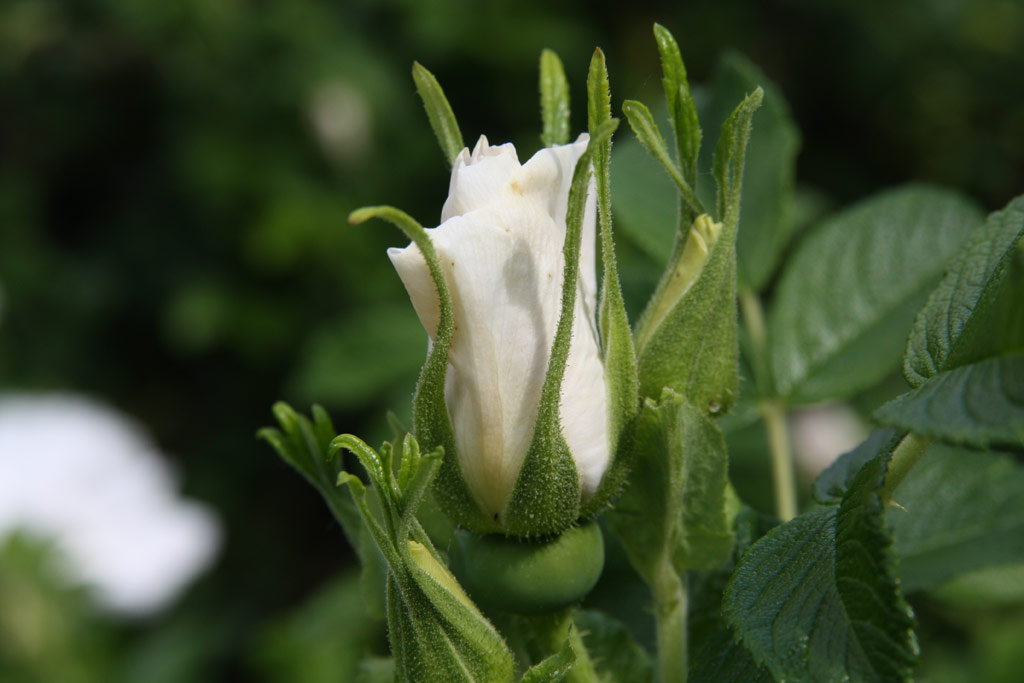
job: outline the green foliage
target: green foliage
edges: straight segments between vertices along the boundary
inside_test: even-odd
[[[898,426],[925,436],[976,447],[1024,448],[1024,352],[1011,355],[998,356],[945,371],[927,380],[918,387],[881,407],[875,414],[882,423]]]
[[[975,206],[955,193],[924,186],[911,185],[868,198],[825,221],[800,243],[784,268],[770,311],[768,330],[771,361],[776,391],[792,403],[806,403],[827,398],[842,398],[872,386],[895,368],[914,315],[948,263],[981,218]]]
[[[1024,260],[1016,247],[1024,234],[1024,195],[1009,203],[1005,209],[990,215],[985,223],[974,232],[945,277],[928,299],[917,317],[906,348],[904,374],[910,386],[917,387],[942,372],[1024,347],[1024,321],[1019,308],[1024,289]]]
[[[328,455],[333,440],[337,434],[326,411],[320,406],[314,405],[312,409],[312,420],[298,413],[283,401],[273,405],[273,411],[280,428],[265,427],[258,432],[258,436],[268,442],[280,456],[318,490],[342,528],[350,544],[358,550],[361,546],[362,526],[354,502],[337,487],[337,479],[345,469],[340,459],[329,460]],[[363,557],[364,562],[369,563],[369,558]]]
[[[975,569],[1024,561],[1024,467],[1007,455],[969,450],[935,443],[896,491],[896,501],[900,507],[888,509],[886,519],[892,529],[895,548],[900,559],[900,579],[906,591],[936,588],[949,579]]]
[[[261,636],[257,654],[257,664],[267,677],[273,680],[286,680],[298,683],[334,683],[339,680],[352,680],[356,678],[366,654],[383,636],[383,624],[367,616],[363,601],[363,593],[358,573],[349,572],[334,580],[305,604],[284,619],[269,626]]]
[[[1018,247],[1024,234],[1024,196],[989,217],[977,231],[918,315],[905,354],[904,374],[915,389],[882,407],[876,414],[881,421],[928,436],[977,447],[1024,447],[1024,319],[1019,308],[1024,296],[1024,257]]]
[[[331,443],[332,454],[344,448],[357,456],[370,478],[374,499],[380,512],[375,514],[367,498],[367,489],[359,479],[346,472],[340,474],[338,484],[347,484],[366,529],[372,535],[388,566],[387,589],[387,615],[389,639],[396,661],[396,673],[399,681],[512,681],[514,659],[503,638],[472,602],[444,564],[416,517],[416,512],[440,464],[441,451],[422,454],[415,439],[410,434],[405,436],[396,475],[391,444],[385,444],[380,454],[352,435],[340,435]]]
[[[554,51],[546,49],[541,52],[539,85],[541,113],[543,126],[541,139],[545,147],[568,144],[570,135],[569,87],[561,60]]]
[[[577,656],[568,637],[560,649],[555,653],[539,662],[526,671],[521,679],[521,683],[553,683],[563,680],[577,664]]]
[[[433,130],[450,166],[454,166],[455,160],[464,147],[460,130],[453,111],[439,83],[432,73],[418,63],[414,62],[412,72],[417,91],[422,101]]]
[[[633,472],[619,502],[607,516],[609,527],[620,539],[637,571],[652,585],[666,562],[681,572],[691,568],[710,568],[724,561],[729,555],[733,540],[727,516],[727,456],[720,431],[701,411],[688,404],[682,397],[667,388],[658,403],[647,399],[638,418],[634,438]]]
[[[655,670],[650,657],[634,640],[624,625],[604,613],[593,610],[579,610],[575,616],[575,623],[582,635],[585,646],[595,659],[594,667],[601,681],[609,683],[655,683]]]
[[[884,456],[868,461],[853,480],[839,505],[814,509],[771,531],[751,548],[736,569],[724,596],[724,611],[740,640],[775,677],[790,680],[831,680],[876,681],[909,680],[917,652],[912,613],[900,593],[891,539],[885,527],[879,491],[886,473]]]

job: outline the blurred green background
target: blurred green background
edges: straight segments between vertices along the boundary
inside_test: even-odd
[[[127,0],[3,0],[0,11],[0,391],[61,389],[97,396],[142,421],[181,471],[185,494],[211,504],[226,525],[226,542],[216,566],[173,608],[151,621],[114,624],[69,600],[64,621],[79,619],[99,632],[60,655],[79,662],[83,680],[184,680],[343,680],[362,652],[384,654],[383,630],[361,618],[352,555],[317,494],[254,436],[278,398],[304,410],[315,401],[329,409],[337,427],[375,442],[386,436],[385,410],[408,416],[412,385],[425,352],[425,337],[384,252],[405,240],[381,223],[348,227],[345,216],[361,204],[399,205],[428,226],[436,224],[449,176],[410,80],[413,59],[431,68],[445,88],[469,143],[484,132],[492,142],[514,141],[523,161],[540,145],[536,67],[541,48],[550,47],[562,56],[573,89],[575,131],[583,129],[585,68],[596,45],[607,53],[615,109],[626,97],[660,103],[660,72],[650,26],[657,20],[676,33],[693,82],[707,82],[723,52],[735,48],[758,64],[786,97],[803,138],[796,174],[800,188],[822,205],[839,206],[891,184],[918,179],[958,188],[992,211],[1024,189],[1024,4],[1016,0],[808,0],[645,3],[436,0],[306,0],[135,2]],[[627,235],[618,245],[633,318],[658,274],[658,265]],[[13,563],[31,574],[32,551],[19,551]],[[984,655],[966,645],[961,662]],[[999,658],[998,642],[978,636]],[[964,644],[976,636],[953,633]]]

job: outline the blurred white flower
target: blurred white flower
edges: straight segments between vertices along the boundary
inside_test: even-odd
[[[792,412],[790,419],[794,451],[797,463],[810,475],[817,476],[840,455],[851,450],[866,438],[869,430],[858,414],[848,405],[841,403],[832,403],[797,409]]]
[[[106,406],[81,396],[54,394],[0,394],[0,539],[19,529],[54,542],[69,580],[91,586],[103,607],[134,616],[154,612],[169,604],[197,574],[210,565],[221,540],[221,526],[207,506],[179,498],[175,477],[150,439],[132,420]]]
[[[322,148],[335,162],[355,162],[364,156],[371,148],[373,115],[368,99],[360,89],[344,81],[332,80],[319,85],[312,93],[308,105],[308,115]]]
[[[560,311],[568,196],[576,164],[587,148],[589,137],[584,134],[573,144],[545,148],[521,165],[513,145],[490,146],[482,136],[472,152],[465,148],[456,159],[439,227],[427,231],[438,255],[452,295],[455,330],[450,351],[445,396],[456,439],[459,462],[467,484],[488,516],[503,513],[530,447]],[[578,285],[568,359],[561,389],[560,424],[580,477],[582,496],[587,497],[595,492],[609,463],[607,391],[596,324],[595,193],[590,191],[583,220]],[[439,303],[423,254],[415,244],[388,253],[426,330],[433,339],[439,323]]]

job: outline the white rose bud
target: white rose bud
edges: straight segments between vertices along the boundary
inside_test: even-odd
[[[576,164],[588,147],[588,136],[582,135],[575,143],[543,149],[521,165],[512,144],[491,147],[483,136],[471,153],[465,148],[455,161],[441,225],[426,231],[438,255],[451,296],[454,322],[444,393],[463,479],[483,514],[496,521],[499,528],[532,442],[561,305],[568,196]],[[561,386],[558,419],[578,474],[582,501],[596,492],[611,458],[609,443],[608,394],[596,323],[597,285],[595,269],[595,204],[592,180],[582,225],[578,283],[567,364]],[[404,249],[389,249],[389,255],[410,296],[418,316],[433,341],[437,333],[440,313],[438,293],[421,250],[414,243]]]

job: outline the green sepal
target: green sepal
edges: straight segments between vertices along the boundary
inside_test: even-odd
[[[659,573],[671,569],[680,574],[688,569],[710,569],[729,558],[733,542],[729,510],[728,479],[728,459],[723,436],[716,424],[674,391],[665,389],[658,403],[647,398],[637,420],[634,445],[635,453],[630,480],[615,508],[607,513],[608,527],[622,542],[633,566],[651,586],[658,580]]]
[[[520,683],[555,683],[564,679],[577,664],[577,656],[572,644],[572,634],[570,633],[559,650],[528,669],[524,674]]]
[[[440,312],[439,322],[431,350],[421,371],[413,401],[413,425],[417,440],[429,451],[441,447],[445,455],[434,484],[435,497],[440,507],[456,525],[482,533],[497,532],[499,528],[497,522],[485,514],[471,492],[462,473],[444,393],[449,351],[454,330],[454,318],[450,291],[435,249],[423,227],[402,211],[391,207],[381,206],[361,208],[349,216],[349,223],[359,223],[370,218],[381,218],[395,224],[420,249],[437,290]]]
[[[739,220],[740,198],[745,155],[751,129],[751,120],[754,113],[760,106],[763,99],[763,90],[759,87],[744,99],[723,124],[713,160],[713,174],[718,188],[717,197],[718,218],[725,224],[735,226]]]
[[[741,103],[723,125],[715,157],[715,176],[719,184],[718,210],[721,227],[702,214],[693,224],[703,229],[698,235],[692,227],[684,240],[680,239],[671,262],[638,324],[636,333],[641,396],[657,397],[663,387],[672,388],[712,416],[727,412],[735,400],[738,386],[738,329],[736,303],[736,257],[735,246],[739,216],[739,202],[745,146],[750,133],[750,118],[763,97],[759,88]],[[701,251],[701,242],[709,249],[698,276],[692,272],[699,260],[690,254]]]
[[[541,52],[539,84],[541,110],[543,130],[541,138],[545,147],[568,144],[570,131],[569,87],[562,63],[557,54],[548,48]]]
[[[580,515],[580,478],[571,453],[562,433],[559,416],[562,383],[568,358],[578,278],[582,224],[593,158],[596,150],[613,134],[618,122],[615,118],[593,131],[588,147],[576,164],[568,198],[567,223],[563,251],[565,263],[563,277],[560,314],[540,400],[533,437],[508,502],[500,520],[502,532],[516,536],[533,537],[557,533],[569,527]]]
[[[663,74],[663,84],[670,117],[674,129],[679,163],[681,167],[682,176],[691,188],[696,188],[697,164],[702,134],[700,129],[696,107],[691,93],[686,71],[678,44],[670,31],[662,25],[655,23],[653,28],[661,59]],[[689,218],[696,218],[696,214]]]
[[[639,410],[639,388],[636,356],[630,327],[618,275],[612,230],[610,171],[611,138],[597,146],[593,159],[593,165],[596,182],[602,268],[601,296],[598,305],[598,320],[608,396],[608,437],[610,461],[598,489],[582,505],[581,516],[590,517],[600,512],[622,487],[628,468],[628,429]],[[598,48],[592,57],[588,78],[588,129],[594,132],[611,119],[610,93],[604,53]]]
[[[389,637],[396,664],[396,678],[400,681],[513,681],[515,659],[502,637],[471,600],[445,565],[416,518],[417,509],[427,491],[443,457],[441,449],[423,454],[412,435],[405,435],[396,474],[390,459],[394,451],[390,444],[378,453],[356,437],[345,434],[334,439],[331,446],[332,455],[343,449],[352,452],[366,469],[380,513],[375,515],[367,497],[367,488],[358,478],[346,472],[340,474],[338,483],[347,485],[364,524],[382,553],[388,568],[387,591],[387,616]]]
[[[456,159],[464,146],[461,133],[453,111],[439,83],[432,73],[417,62],[413,62],[412,74],[417,91],[422,101],[432,128],[451,168]]]
[[[623,111],[638,140],[655,159],[660,162],[677,187],[686,213],[694,217],[704,213],[703,206],[693,187],[686,179],[676,164],[671,158],[667,145],[649,109],[640,101],[628,100],[623,103]]]

